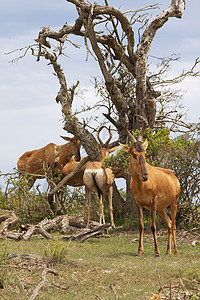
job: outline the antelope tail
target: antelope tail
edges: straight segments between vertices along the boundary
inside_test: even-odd
[[[103,193],[100,187],[99,187],[95,177],[96,177],[96,173],[93,173],[92,175],[94,183],[95,188],[96,187],[99,199],[100,199],[100,197]]]

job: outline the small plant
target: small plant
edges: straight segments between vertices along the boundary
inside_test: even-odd
[[[183,273],[187,276],[189,280],[198,282],[200,285],[200,270],[198,269],[194,269],[196,270],[183,270]]]
[[[7,251],[5,243],[4,245],[3,243],[0,247],[0,268],[4,263],[5,265],[6,260],[7,261],[9,253]]]
[[[48,261],[54,263],[58,263],[62,262],[66,260],[67,252],[67,247],[66,243],[64,243],[61,239],[59,234],[58,233],[55,240],[50,242],[45,250],[45,254],[47,257]]]

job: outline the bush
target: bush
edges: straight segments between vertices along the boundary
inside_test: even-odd
[[[47,258],[49,264],[50,263],[60,263],[66,260],[67,256],[67,246],[65,242],[64,242],[60,239],[60,235],[59,234],[55,237],[57,238],[53,241],[50,241],[47,248],[45,250],[45,254]]]

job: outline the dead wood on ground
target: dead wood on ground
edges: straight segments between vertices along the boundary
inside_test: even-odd
[[[99,223],[91,220],[90,225],[91,229],[85,229],[86,225],[86,220],[82,217],[69,216],[65,215],[58,216],[53,219],[44,218],[42,221],[35,225],[26,224],[24,225],[19,225],[19,230],[8,230],[11,226],[15,225],[19,222],[19,218],[13,213],[7,213],[1,216],[0,217],[0,232],[1,238],[7,238],[17,240],[17,241],[22,240],[29,240],[34,235],[48,239],[54,239],[53,235],[50,234],[49,231],[55,228],[56,230],[65,235],[60,237],[64,240],[72,239],[75,240],[83,241],[91,237],[99,235],[103,230],[108,228],[111,224],[106,224],[99,226]]]
[[[38,296],[40,290],[44,285],[46,280],[46,276],[49,272],[50,273],[57,276],[58,274],[57,272],[51,269],[47,268],[45,268],[42,273],[41,280],[40,282],[36,287],[33,292],[33,293],[29,299],[29,300],[33,300],[34,299]]]

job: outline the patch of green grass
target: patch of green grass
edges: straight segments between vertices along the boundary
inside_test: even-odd
[[[77,241],[65,242],[66,249],[63,249],[63,243],[60,249],[67,252],[67,256],[61,262],[49,267],[56,270],[60,274],[55,277],[51,274],[47,274],[45,283],[39,294],[39,299],[83,299],[87,300],[94,299],[115,299],[114,289],[118,296],[118,299],[134,299],[143,300],[148,299],[160,288],[157,273],[159,274],[162,282],[167,285],[170,281],[175,284],[178,280],[181,271],[186,270],[191,278],[193,273],[199,274],[200,266],[200,249],[199,245],[194,247],[189,244],[178,244],[179,254],[165,255],[167,243],[167,238],[163,237],[158,239],[161,258],[154,258],[154,247],[152,239],[149,235],[144,237],[144,253],[142,257],[135,257],[139,242],[131,243],[133,239],[138,237],[138,235],[118,234],[113,233],[110,238],[92,238],[82,243]],[[36,254],[44,257],[44,263],[21,261],[15,262],[10,260],[7,263],[7,275],[4,289],[0,290],[0,297],[7,299],[29,299],[34,289],[41,280],[42,271],[45,267],[46,258],[45,249],[49,246],[49,241],[42,239],[31,238],[31,241],[20,241],[18,242],[10,240],[3,241],[9,253],[26,254]]]

